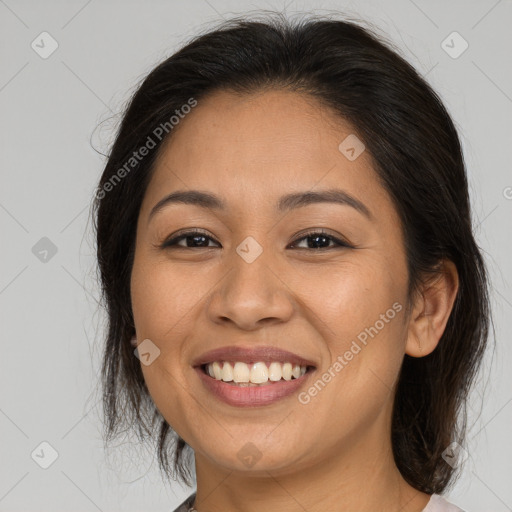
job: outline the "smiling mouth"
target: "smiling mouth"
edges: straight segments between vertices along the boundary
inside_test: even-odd
[[[200,369],[209,377],[220,382],[236,387],[247,387],[270,386],[281,382],[297,380],[314,370],[315,366],[294,364],[284,361],[282,362],[278,361],[266,362],[260,361],[249,363],[238,361],[216,361],[200,365]]]

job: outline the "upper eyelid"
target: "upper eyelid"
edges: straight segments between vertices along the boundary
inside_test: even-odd
[[[351,243],[344,239],[344,237],[332,234],[325,230],[325,228],[312,228],[304,232],[298,234],[289,244],[294,244],[310,236],[319,234],[331,238],[333,242],[341,246],[351,246]],[[202,235],[210,239],[216,243],[221,244],[216,239],[216,238],[198,228],[196,229],[191,229],[180,232],[180,231],[164,240],[162,247],[171,242],[175,243],[189,236],[196,234]],[[212,247],[204,247],[208,249]]]

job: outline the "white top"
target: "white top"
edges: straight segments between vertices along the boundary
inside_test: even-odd
[[[465,512],[464,510],[447,501],[447,500],[440,495],[436,494],[432,494],[429,501],[425,507],[422,512]],[[189,508],[194,500],[196,494],[195,492],[190,496],[177,508],[172,512],[188,512]]]
[[[432,494],[430,499],[426,506],[422,512],[465,512],[464,510],[449,502],[444,498],[440,495],[436,494]]]

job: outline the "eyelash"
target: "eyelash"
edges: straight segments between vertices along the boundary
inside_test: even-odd
[[[319,235],[327,238],[336,244],[336,246],[317,248],[299,248],[299,250],[304,250],[304,249],[318,252],[340,248],[354,248],[353,246],[321,229],[317,229],[301,234],[300,238],[297,238],[291,243],[294,244],[315,235]],[[191,236],[198,235],[202,235],[211,240],[217,242],[205,232],[201,230],[191,230],[179,234],[163,242],[160,247],[163,249],[169,249],[177,247],[184,249],[210,249],[214,247],[190,247],[178,246],[176,243]]]

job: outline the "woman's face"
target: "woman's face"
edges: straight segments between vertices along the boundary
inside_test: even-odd
[[[184,440],[194,448],[197,458],[230,470],[272,470],[274,474],[292,472],[348,452],[362,440],[369,451],[389,446],[389,430],[395,385],[406,347],[408,324],[405,314],[407,277],[405,253],[399,219],[388,194],[378,182],[369,153],[363,150],[349,125],[311,99],[292,92],[270,91],[242,97],[223,91],[203,100],[182,120],[163,150],[143,201],[137,227],[136,251],[131,280],[132,303],[138,342],[148,339],[149,355],[141,366],[150,393],[159,411]],[[287,390],[291,383],[282,381],[259,387],[243,387],[212,381],[238,403],[221,398],[204,381],[211,378],[193,366],[204,353],[224,347],[276,348],[288,351],[314,365],[286,396],[276,399],[270,386]],[[214,195],[225,205],[221,208],[169,201],[150,216],[153,207],[172,192],[195,190]],[[340,201],[286,201],[279,206],[282,197],[292,194],[324,193],[329,190],[342,191]],[[161,246],[178,232],[201,231],[165,248]],[[218,355],[215,360],[248,361],[251,357]],[[270,351],[255,356],[285,362]],[[260,397],[274,396],[270,402]]]

